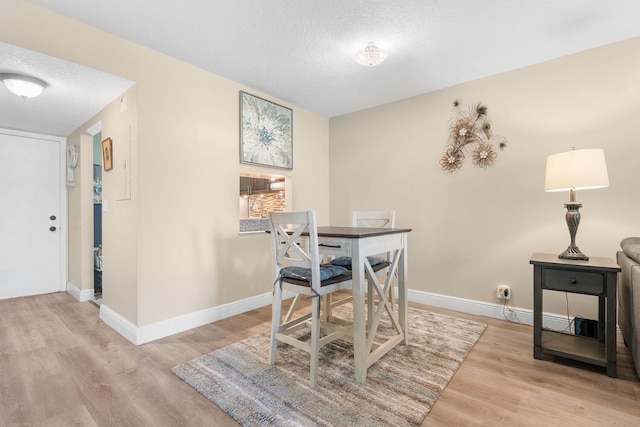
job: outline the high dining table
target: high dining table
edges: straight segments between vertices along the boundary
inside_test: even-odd
[[[355,376],[359,383],[365,383],[367,368],[400,343],[408,345],[408,335],[406,314],[408,309],[407,288],[407,236],[411,229],[403,228],[382,228],[322,226],[317,228],[319,251],[324,256],[349,256],[352,260],[353,326],[354,364]],[[391,264],[384,283],[379,282],[368,257],[389,252]],[[393,332],[385,342],[379,342],[381,337],[375,337],[384,311],[388,314]],[[396,272],[398,285],[398,309],[395,310],[388,297]],[[369,296],[370,301],[374,301],[373,309],[369,311],[369,320],[365,308],[365,292],[367,287],[365,279],[373,285],[374,295]]]

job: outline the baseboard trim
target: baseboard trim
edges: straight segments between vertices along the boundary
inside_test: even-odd
[[[140,345],[182,332],[239,314],[269,305],[273,302],[271,292],[176,317],[162,321],[139,327],[115,312],[103,303],[100,307],[100,318],[111,327],[135,345]],[[410,302],[418,303],[451,310],[530,325],[534,324],[532,310],[502,305],[421,291],[408,290],[408,298]],[[566,316],[550,313],[543,313],[543,323],[546,329],[564,330],[568,325]],[[289,298],[294,295],[290,293],[284,296]]]
[[[492,303],[473,300],[427,292],[412,290],[408,290],[408,298],[410,302],[418,303],[465,313],[484,316],[529,325],[533,324],[533,310]],[[567,317],[558,314],[550,313],[543,313],[543,327],[561,331],[568,327]],[[573,333],[573,330],[567,332]]]
[[[135,324],[111,309],[103,303],[100,306],[99,318],[121,335],[134,344],[138,345],[138,329]]]
[[[272,304],[272,293],[268,293],[199,311],[179,316],[162,321],[139,327],[121,316],[103,303],[100,307],[100,318],[111,327],[137,346],[220,320]],[[292,293],[285,293],[285,298],[293,297]]]
[[[89,301],[94,299],[94,289],[86,289],[82,290],[80,289],[70,281],[67,281],[66,290],[70,295],[80,302],[84,302]]]

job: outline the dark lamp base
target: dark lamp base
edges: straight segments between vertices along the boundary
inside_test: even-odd
[[[589,260],[589,257],[581,252],[577,246],[569,246],[562,254],[558,255],[558,258],[562,259],[579,260]]]
[[[579,250],[575,242],[576,242],[575,236],[580,222],[580,214],[579,209],[582,205],[574,201],[574,193],[572,190],[571,202],[564,205],[567,209],[566,218],[566,222],[568,226],[571,240],[570,244],[564,252],[558,256],[560,259],[581,260],[587,260],[590,258]]]

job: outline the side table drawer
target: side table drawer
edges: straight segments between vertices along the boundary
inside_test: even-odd
[[[572,271],[549,268],[544,268],[543,273],[542,288],[544,289],[561,291],[594,295],[600,295],[604,294],[605,288],[604,275],[596,272]]]

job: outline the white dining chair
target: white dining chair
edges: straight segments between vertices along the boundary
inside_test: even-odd
[[[321,301],[323,297],[337,291],[351,288],[351,272],[346,268],[329,264],[320,265],[316,220],[314,211],[297,212],[270,213],[271,231],[273,247],[276,279],[274,285],[272,308],[272,322],[269,361],[271,365],[275,365],[278,343],[284,343],[310,353],[310,384],[312,388],[316,386],[319,355],[321,347],[339,338],[352,336],[352,322],[330,316],[321,316]],[[283,291],[295,292],[295,298],[287,313],[283,318]],[[311,311],[301,314],[297,312],[297,305],[303,295],[311,299]],[[299,331],[308,327],[311,331],[310,340],[302,340]],[[301,235],[308,231],[308,237]]]

